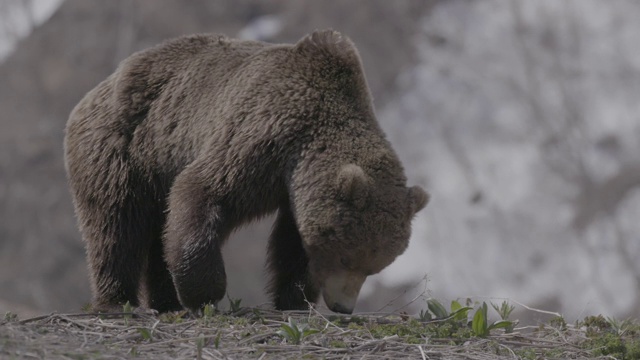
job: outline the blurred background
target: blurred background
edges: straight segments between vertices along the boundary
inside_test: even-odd
[[[361,0],[357,1],[239,0],[109,0],[0,0],[0,310],[27,315],[53,311],[76,311],[90,300],[83,246],[77,230],[63,165],[62,133],[69,113],[86,92],[114,71],[120,61],[132,53],[178,35],[200,32],[224,33],[229,36],[273,42],[293,42],[317,28],[331,27],[351,37],[358,46],[373,95],[379,120],[404,163],[411,184],[420,184],[432,193],[432,203],[416,217],[410,249],[387,269],[367,281],[356,311],[390,311],[403,308],[411,313],[425,307],[421,293],[447,302],[457,298],[508,298],[541,309],[562,312],[569,321],[595,312],[617,317],[640,316],[640,65],[640,3],[635,1],[561,0]],[[252,306],[266,303],[264,264],[265,246],[273,217],[236,232],[225,250],[230,296]]]

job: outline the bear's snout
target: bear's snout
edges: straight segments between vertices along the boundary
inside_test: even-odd
[[[340,313],[351,314],[355,306],[361,288],[367,276],[352,272],[340,271],[342,272],[331,275],[325,280],[322,290],[324,300],[330,310]]]
[[[353,310],[353,307],[351,308],[344,307],[343,305],[336,303],[335,303],[331,306],[329,306],[330,310],[331,310],[338,313],[347,314],[352,314]]]

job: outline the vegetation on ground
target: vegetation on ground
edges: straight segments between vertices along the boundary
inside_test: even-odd
[[[332,359],[355,358],[380,359],[394,358],[431,359],[640,359],[640,324],[633,320],[622,321],[601,316],[591,316],[571,324],[558,316],[545,323],[532,326],[518,326],[518,321],[510,317],[515,307],[507,302],[499,304],[454,300],[448,308],[437,300],[429,299],[420,313],[414,317],[404,313],[374,313],[349,316],[323,314],[312,308],[308,311],[284,312],[260,308],[241,307],[239,300],[229,299],[231,310],[224,312],[208,305],[199,316],[194,316],[186,312],[175,312],[158,315],[125,305],[122,313],[100,314],[87,313],[47,315],[21,320],[8,312],[0,322],[0,359],[38,358],[43,359],[128,359],[143,358],[166,359],[215,359],[238,358],[277,359],[287,358]]]

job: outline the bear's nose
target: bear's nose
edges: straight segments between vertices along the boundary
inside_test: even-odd
[[[338,313],[348,314],[352,314],[354,308],[352,307],[342,306],[344,305],[337,303],[336,303],[327,306],[331,309],[329,310],[331,310]]]

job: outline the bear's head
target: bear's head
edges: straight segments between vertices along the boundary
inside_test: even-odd
[[[362,284],[368,276],[379,272],[390,264],[407,248],[411,230],[411,221],[415,214],[425,206],[429,200],[429,196],[420,186],[406,187],[404,177],[387,179],[369,175],[359,165],[347,164],[338,168],[335,180],[327,189],[329,193],[325,195],[321,206],[314,206],[307,215],[311,216],[313,225],[300,227],[306,252],[309,258],[309,270],[312,278],[321,290],[327,306],[333,311],[343,313],[352,313]]]

